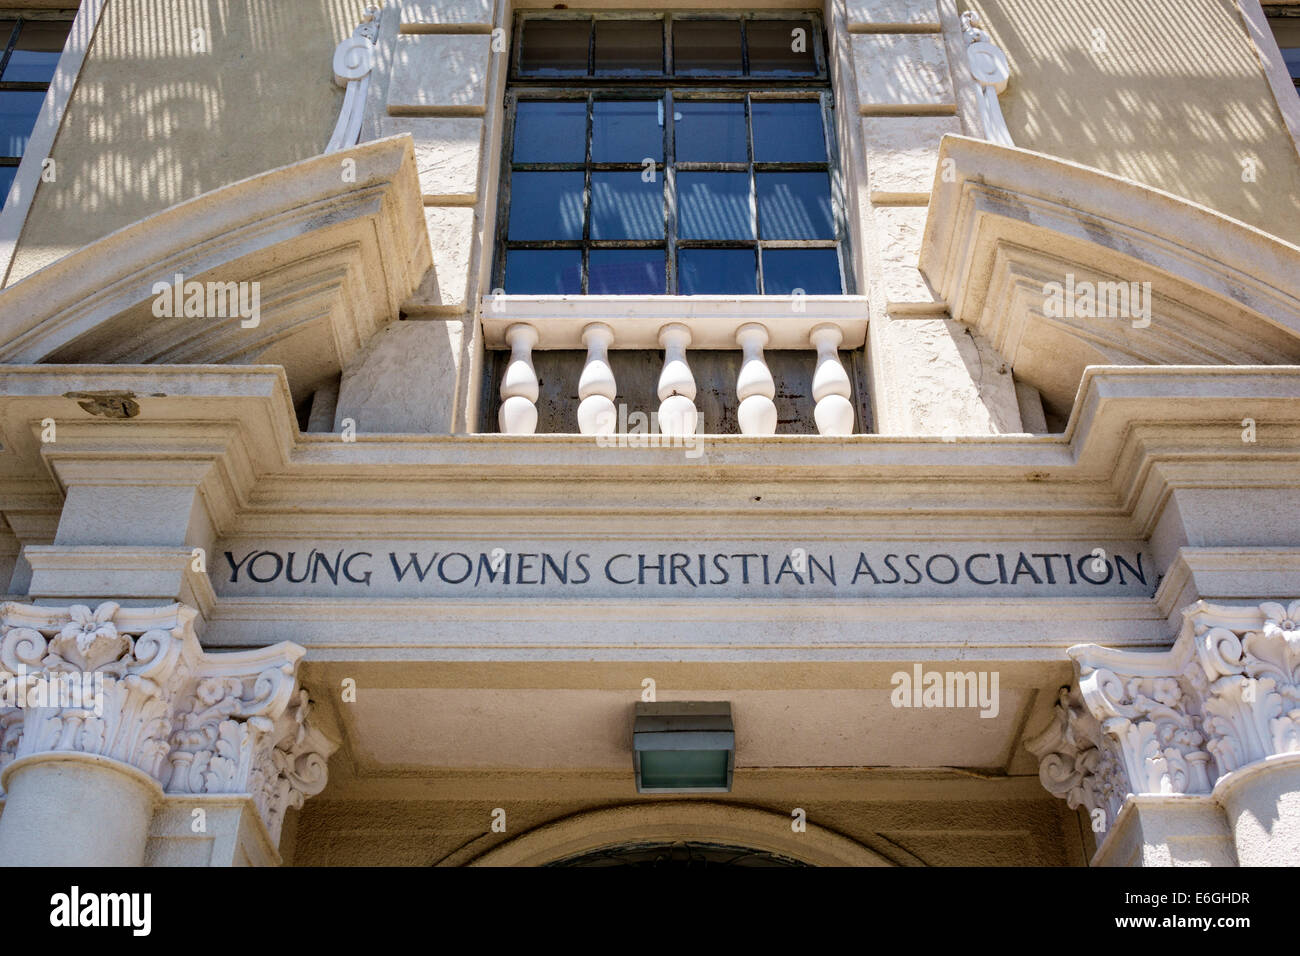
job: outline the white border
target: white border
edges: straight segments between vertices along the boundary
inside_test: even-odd
[[[0,213],[0,289],[7,283],[19,238],[39,185],[44,160],[49,156],[105,4],[106,0],[82,0],[60,58],[10,191],[10,199]]]
[[[1238,0],[1238,6],[1259,55],[1267,79],[1298,155],[1300,155],[1300,98],[1282,56],[1278,45],[1267,22],[1267,16],[1259,0]]]

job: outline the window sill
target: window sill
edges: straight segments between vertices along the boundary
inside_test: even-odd
[[[487,348],[505,347],[505,331],[512,325],[525,322],[539,331],[538,349],[583,349],[582,330],[592,322],[604,322],[614,330],[613,348],[659,348],[658,331],[668,323],[682,323],[692,330],[691,348],[736,349],[735,331],[748,322],[763,323],[771,337],[768,349],[810,349],[809,332],[818,325],[832,323],[842,330],[844,338],[841,348],[851,349],[863,346],[868,318],[868,302],[866,296],[838,295],[778,296],[711,296],[491,295],[483,297],[480,312]]]

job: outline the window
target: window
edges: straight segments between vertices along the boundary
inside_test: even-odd
[[[71,25],[71,20],[36,18],[41,15],[0,11],[0,41],[5,44],[0,55],[0,207],[8,194],[53,76]]]
[[[493,286],[511,294],[792,294],[843,294],[844,229],[831,120],[832,103],[819,19],[813,13],[776,15],[523,15],[516,21]]]
[[[1272,29],[1286,65],[1297,90],[1300,90],[1300,15],[1284,17],[1269,17],[1268,22]]]

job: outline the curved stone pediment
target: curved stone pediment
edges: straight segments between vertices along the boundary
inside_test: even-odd
[[[400,307],[432,265],[411,138],[401,135],[291,164],[209,192],[125,227],[45,267],[0,293],[0,361],[7,363],[132,364],[278,364],[285,368],[296,401],[342,370],[376,331],[398,317]],[[174,295],[179,275],[181,296]]]
[[[943,140],[919,268],[943,298],[953,318],[985,334],[1012,366],[1017,380],[1035,386],[1053,411],[1066,416],[1074,400],[1084,368],[1090,365],[1276,365],[1300,363],[1300,248],[1197,204],[1123,178],[1038,153],[950,135]]]

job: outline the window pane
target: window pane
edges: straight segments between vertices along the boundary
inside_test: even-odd
[[[632,172],[592,173],[591,239],[662,239],[665,234],[663,191],[662,179],[656,174],[654,182],[645,182],[640,173]]]
[[[676,175],[680,237],[686,239],[753,239],[751,214],[749,176],[745,173],[682,172]]]
[[[589,294],[663,294],[666,288],[664,251],[660,249],[636,249],[632,250],[591,250],[589,254]]]
[[[763,100],[755,99],[751,103],[755,162],[825,162],[826,156],[820,102]]]
[[[678,252],[678,292],[685,295],[718,294],[757,294],[757,277],[755,251],[746,249],[683,249]]]
[[[659,74],[663,73],[663,22],[659,20],[598,20],[596,24],[595,51],[595,68],[598,73],[616,73]]]
[[[511,186],[508,238],[514,240],[551,240],[582,239],[582,229],[584,174],[580,172],[513,172]]]
[[[515,249],[507,252],[504,288],[507,294],[581,294],[581,250],[531,250]]]
[[[585,162],[586,118],[586,103],[582,100],[559,102],[545,102],[520,100],[517,105],[514,136],[513,161],[528,163],[572,163],[581,164]]]
[[[680,162],[748,162],[745,128],[744,102],[691,101],[675,101],[675,158]]]
[[[813,51],[814,45],[811,23],[805,20],[749,20],[746,25],[746,32],[750,74],[793,72],[803,74],[813,74],[817,72]]]
[[[2,208],[14,179],[18,168],[17,166],[0,166],[0,208]]]
[[[1283,48],[1281,51],[1285,63],[1292,78],[1300,81],[1300,48]]]
[[[835,234],[828,174],[822,172],[760,173],[756,175],[758,205],[761,237],[765,239],[833,239]]]
[[[6,91],[0,93],[0,156],[21,156],[25,149],[45,96],[44,92]]]
[[[842,290],[837,249],[764,249],[762,253],[764,288],[764,295],[787,295],[799,288],[807,295],[825,294],[840,294]]]
[[[569,73],[587,74],[591,21],[586,19],[576,20],[525,20],[521,47],[520,72],[533,75],[551,75]]]
[[[594,102],[593,107],[592,162],[630,162],[641,163],[647,158],[663,162],[663,130],[660,120],[660,100],[607,100]]]
[[[8,82],[50,82],[70,28],[70,21],[27,21],[22,27],[16,47],[11,56],[1,79]]]
[[[679,74],[740,74],[742,69],[740,21],[693,20],[677,20],[673,25],[674,73]]]

